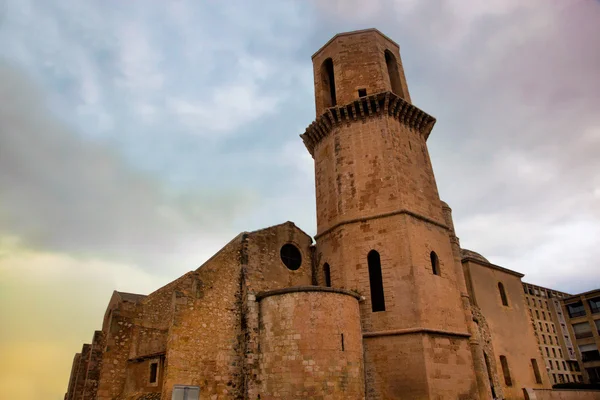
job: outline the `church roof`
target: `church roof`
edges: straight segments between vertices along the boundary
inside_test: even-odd
[[[147,296],[145,295],[132,293],[115,291],[120,296],[123,301],[127,301],[136,303],[142,300]]]
[[[490,262],[484,257],[480,254],[476,252],[466,249],[461,249],[461,259],[471,258],[485,263],[490,265]]]

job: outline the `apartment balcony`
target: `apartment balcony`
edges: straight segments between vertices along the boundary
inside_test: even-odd
[[[575,318],[587,315],[585,310],[580,310],[582,311],[569,311],[569,315],[571,318]]]
[[[599,361],[600,359],[600,353],[597,349],[593,351],[589,351],[583,352],[581,353],[582,357],[582,361],[584,362]]]
[[[586,338],[593,337],[593,332],[591,331],[587,331],[589,332],[583,332],[575,333],[576,340],[577,339],[581,339]]]

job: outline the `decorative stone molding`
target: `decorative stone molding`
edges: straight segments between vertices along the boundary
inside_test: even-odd
[[[389,115],[421,134],[426,141],[436,121],[433,117],[391,92],[383,92],[363,97],[345,105],[329,108],[306,128],[305,133],[300,135],[310,154],[314,157],[314,149],[319,142],[330,133],[333,128],[344,123],[348,124],[356,121],[378,116]]]
[[[259,301],[267,297],[291,293],[304,292],[322,292],[335,293],[347,295],[356,298],[357,300],[361,300],[360,295],[352,291],[343,289],[327,287],[317,286],[297,286],[293,287],[285,288],[262,292],[256,294],[256,300]]]

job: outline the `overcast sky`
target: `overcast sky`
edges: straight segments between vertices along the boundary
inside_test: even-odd
[[[0,399],[63,399],[73,354],[101,327],[102,316],[113,289],[147,294],[200,264],[241,231],[257,229],[290,220],[312,235],[316,234],[313,162],[298,136],[315,117],[311,55],[337,32],[376,27],[399,44],[413,103],[438,119],[428,143],[441,197],[453,207],[456,230],[463,247],[479,252],[495,264],[525,273],[525,281],[573,293],[600,288],[600,155],[600,2],[596,0],[495,0],[329,1],[0,0],[0,322]]]

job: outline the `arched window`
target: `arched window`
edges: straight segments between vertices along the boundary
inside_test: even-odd
[[[330,267],[328,263],[326,263],[323,265],[323,269],[325,284],[326,287],[331,287],[331,280],[330,271]]]
[[[432,267],[433,274],[436,275],[440,275],[439,260],[437,255],[433,250],[430,254],[430,258]]]
[[[324,107],[327,108],[336,106],[336,94],[335,85],[334,68],[332,59],[328,57],[323,63],[321,69],[322,92],[324,103]]]
[[[504,306],[508,306],[508,303],[506,293],[504,287],[504,286],[500,281],[498,284],[498,288],[502,303]]]
[[[503,373],[506,386],[512,386],[512,381],[506,357],[503,355],[501,355],[500,358],[501,365]]]
[[[391,86],[392,92],[401,97],[403,97],[403,91],[398,68],[398,64],[395,57],[391,51],[385,49],[385,59]]]
[[[385,303],[382,279],[382,273],[381,269],[380,256],[378,252],[373,250],[368,253],[368,266],[370,286],[372,310],[374,312],[385,311]]]

